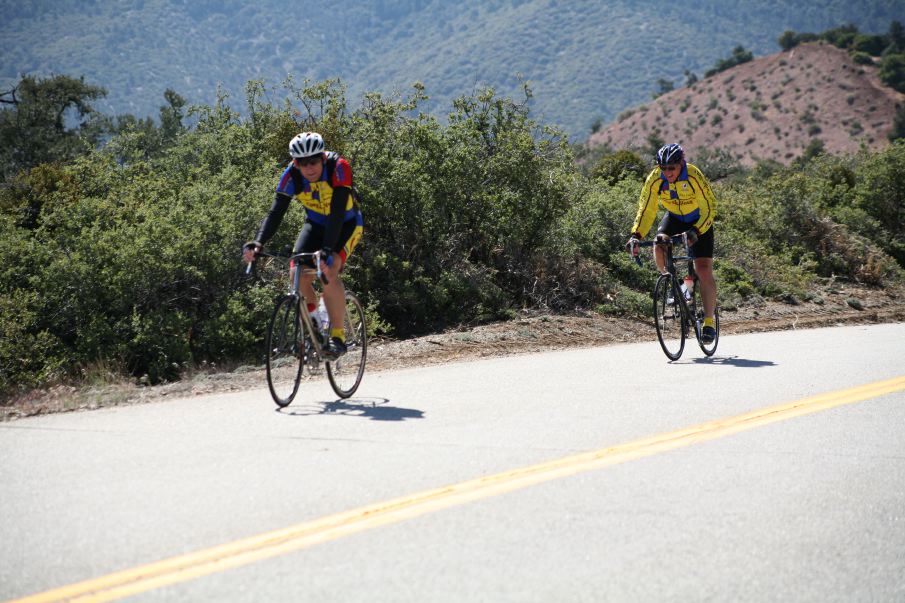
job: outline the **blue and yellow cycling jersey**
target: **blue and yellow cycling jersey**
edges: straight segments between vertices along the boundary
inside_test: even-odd
[[[658,166],[649,174],[642,188],[639,200],[639,208],[631,232],[643,237],[647,235],[657,215],[658,207],[662,205],[668,212],[680,220],[694,227],[700,236],[710,228],[715,217],[716,201],[709,183],[700,170],[694,165],[685,163],[675,183],[670,184]]]
[[[321,179],[316,182],[311,182],[304,178],[291,163],[283,173],[277,186],[276,192],[297,200],[305,207],[307,220],[325,227],[330,212],[335,188],[352,186],[352,170],[347,160],[335,153],[326,153]],[[349,194],[345,203],[343,222],[357,218],[360,213],[353,195]]]
[[[355,242],[360,238],[363,225],[363,218],[358,204],[357,195],[352,184],[352,169],[347,160],[333,152],[326,152],[324,158],[320,180],[308,181],[292,163],[283,171],[276,188],[275,198],[270,210],[263,220],[254,241],[260,244],[266,243],[275,233],[293,200],[299,201],[306,210],[306,222],[323,230],[323,246],[334,250],[350,220],[355,227],[352,236]]]

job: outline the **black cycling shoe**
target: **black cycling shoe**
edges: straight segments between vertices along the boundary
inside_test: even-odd
[[[704,326],[702,330],[701,337],[702,343],[707,344],[713,343],[714,339],[715,341],[716,333],[715,328],[710,326]]]
[[[342,340],[337,337],[331,337],[324,350],[325,358],[330,361],[334,361],[347,352],[347,346]]]

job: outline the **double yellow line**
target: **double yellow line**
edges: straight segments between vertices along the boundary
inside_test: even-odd
[[[536,484],[648,456],[800,416],[905,390],[905,376],[824,394],[710,422],[632,442],[496,474],[367,506],[226,544],[122,571],[26,597],[17,602],[76,601],[109,601],[226,570],[284,554],[384,525],[402,521],[428,513]]]

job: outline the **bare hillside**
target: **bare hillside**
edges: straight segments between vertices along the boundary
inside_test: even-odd
[[[800,155],[814,137],[822,140],[826,151],[832,153],[854,152],[862,145],[874,150],[886,147],[896,109],[905,101],[904,95],[882,84],[875,67],[856,64],[846,51],[822,42],[801,45],[789,51],[753,60],[697,82],[692,86],[674,90],[634,110],[624,112],[618,119],[591,136],[588,143],[591,147],[607,144],[615,150],[625,148],[647,148],[649,135],[667,142],[678,141],[689,150],[689,157],[693,162],[696,150],[724,148],[748,167],[767,158],[786,164]]]

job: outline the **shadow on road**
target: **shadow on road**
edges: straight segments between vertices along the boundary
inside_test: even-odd
[[[725,365],[743,368],[758,368],[772,366],[776,366],[776,362],[765,360],[755,360],[740,358],[735,355],[730,357],[716,357],[696,358],[691,361],[696,364],[721,365]]]
[[[348,400],[338,400],[330,402],[323,402],[320,407],[314,406],[290,408],[279,408],[275,410],[281,414],[294,416],[329,415],[343,415],[367,418],[378,421],[402,421],[410,419],[420,419],[424,417],[423,411],[415,409],[402,408],[388,405],[390,401],[384,398],[352,398]]]

